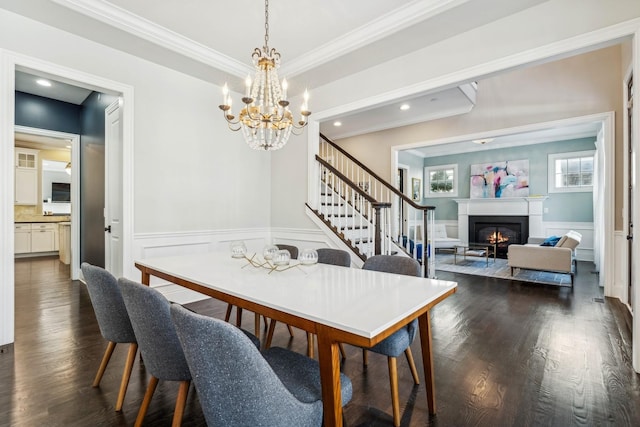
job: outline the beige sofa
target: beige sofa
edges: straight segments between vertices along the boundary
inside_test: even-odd
[[[557,272],[571,274],[571,286],[573,286],[574,276],[576,271],[575,254],[575,249],[581,241],[581,234],[572,230],[563,235],[555,246],[541,246],[538,244],[532,244],[533,239],[529,239],[530,243],[523,245],[513,244],[508,246],[508,264],[511,269],[511,274],[513,277],[515,268]]]

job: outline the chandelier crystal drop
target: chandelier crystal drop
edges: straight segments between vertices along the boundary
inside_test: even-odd
[[[255,72],[253,82],[249,75],[245,81],[246,90],[242,101],[244,105],[236,119],[232,109],[232,100],[226,83],[223,88],[223,104],[219,106],[229,127],[233,131],[241,130],[248,145],[253,149],[266,150],[276,150],[282,148],[287,142],[292,133],[299,135],[308,122],[307,118],[311,113],[308,109],[308,91],[305,90],[299,120],[295,121],[293,114],[289,109],[289,102],[287,98],[288,83],[284,78],[280,84],[278,70],[280,63],[280,53],[274,48],[269,48],[268,0],[265,0],[265,36],[263,48],[255,48],[252,56]]]

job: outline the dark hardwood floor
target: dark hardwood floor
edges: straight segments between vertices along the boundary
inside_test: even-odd
[[[459,281],[459,292],[432,310],[435,373],[438,414],[432,418],[427,413],[424,385],[414,386],[406,360],[398,360],[402,426],[640,426],[640,378],[631,367],[630,313],[617,300],[603,299],[590,264],[580,263],[575,290],[440,272],[439,278]],[[127,347],[117,348],[99,388],[92,388],[91,384],[106,345],[100,334],[85,286],[67,279],[70,270],[56,258],[16,259],[16,335],[14,351],[0,355],[0,426],[106,426],[133,425],[147,382],[144,365],[137,359],[122,413],[113,410]],[[347,357],[342,368],[354,384],[354,398],[345,408],[346,426],[392,426],[392,419],[386,358],[371,353],[368,368],[363,369],[360,350],[347,346]],[[170,426],[178,384],[160,382],[144,425]],[[301,330],[291,339],[285,326],[279,324],[273,343],[305,353],[306,339]],[[183,422],[184,426],[206,425],[196,395],[192,386]],[[227,305],[209,300],[189,305],[196,311],[222,318]],[[253,315],[245,314],[243,327],[253,330]],[[414,355],[420,355],[417,339],[413,346]],[[416,363],[423,379],[421,360],[417,356]]]

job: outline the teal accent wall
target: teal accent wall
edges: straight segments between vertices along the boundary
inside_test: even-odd
[[[585,138],[508,148],[425,158],[424,166],[432,166],[452,164],[458,164],[458,197],[424,198],[422,203],[436,207],[435,216],[436,220],[458,220],[458,206],[454,199],[458,198],[462,199],[470,197],[470,167],[473,164],[511,160],[529,159],[529,167],[530,195],[548,195],[543,207],[549,210],[543,216],[543,221],[560,221],[593,222],[593,197],[592,192],[569,193],[548,193],[547,179],[548,175],[548,154],[573,152],[591,150],[595,150],[595,137]]]

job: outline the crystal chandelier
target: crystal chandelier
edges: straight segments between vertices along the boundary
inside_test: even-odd
[[[308,91],[305,90],[303,103],[301,108],[299,121],[295,122],[292,113],[288,108],[287,91],[288,85],[285,78],[280,85],[277,70],[280,64],[280,53],[274,48],[269,48],[268,0],[265,0],[265,36],[263,49],[255,48],[251,58],[256,69],[253,83],[249,75],[245,81],[246,91],[242,101],[245,105],[241,110],[237,119],[232,112],[232,101],[226,82],[223,88],[223,104],[219,106],[229,127],[233,131],[241,130],[248,145],[253,149],[270,150],[277,150],[285,145],[291,133],[299,135],[307,124],[307,118],[311,113],[308,109]]]

